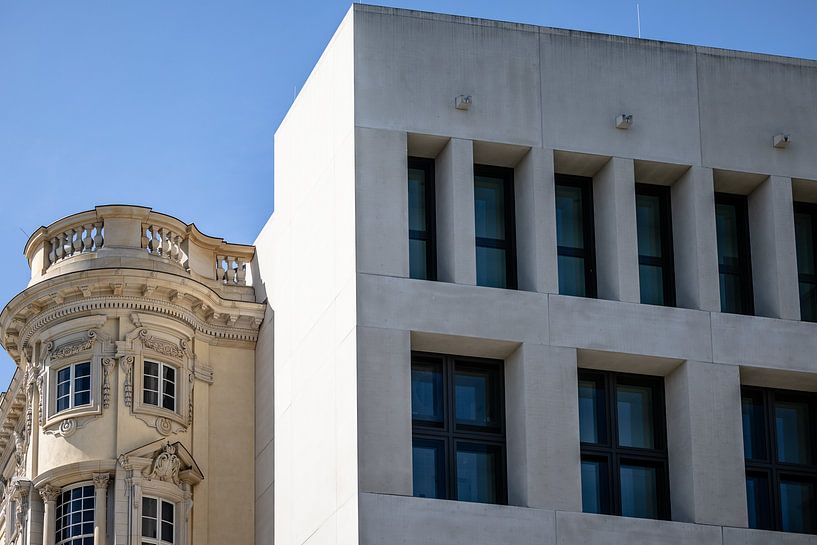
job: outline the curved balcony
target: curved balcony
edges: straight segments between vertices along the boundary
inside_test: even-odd
[[[105,268],[134,268],[160,271],[187,276],[217,289],[249,285],[250,276],[248,268],[254,254],[254,246],[227,243],[223,239],[208,236],[200,232],[194,224],[187,224],[171,216],[155,212],[148,207],[112,205],[68,216],[34,232],[26,243],[24,253],[31,269],[30,286],[54,276],[83,270]]]

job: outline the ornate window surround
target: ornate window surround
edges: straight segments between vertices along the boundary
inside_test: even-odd
[[[101,329],[108,317],[103,315],[74,319],[45,332],[41,347],[41,363],[39,367],[38,387],[40,396],[39,403],[39,422],[45,433],[51,433],[68,437],[91,420],[101,416],[103,409],[109,407],[113,368],[112,346]],[[57,386],[57,372],[65,367],[89,361],[91,365],[90,382],[90,403],[74,407],[57,412],[56,408]]]
[[[124,403],[130,408],[133,415],[166,436],[187,430],[192,423],[192,408],[194,356],[189,347],[192,331],[182,330],[177,323],[149,315],[133,314],[131,320],[137,328],[125,336],[125,341],[117,342],[117,356],[125,374]],[[176,389],[175,410],[170,410],[160,406],[144,403],[143,391],[144,385],[144,364],[146,360],[170,366],[176,369]]]

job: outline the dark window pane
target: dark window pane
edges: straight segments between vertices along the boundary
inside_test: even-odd
[[[88,390],[90,389],[90,376],[79,377],[79,378],[75,379],[75,391]]]
[[[718,203],[716,206],[716,223],[718,259],[719,265],[725,265],[735,267],[739,266],[739,242],[737,210],[735,205]]]
[[[80,406],[85,405],[90,403],[90,392],[86,391],[82,392],[75,393],[75,406]]]
[[[68,396],[70,393],[70,382],[66,382],[58,384],[57,391],[57,396],[59,397]]]
[[[661,215],[660,198],[656,195],[648,195],[638,194],[636,199],[637,232],[638,254],[641,256],[662,257],[661,232]]]
[[[814,218],[811,214],[805,213],[795,213],[795,224],[796,248],[798,271],[801,274],[815,274],[815,242],[813,236]]]
[[[749,527],[756,529],[771,529],[771,510],[769,492],[768,480],[765,476],[759,475],[749,475],[746,480],[747,492],[747,502],[749,522]]]
[[[65,368],[60,369],[57,374],[57,383],[66,383],[70,382],[71,370],[70,366]]]
[[[506,250],[481,246],[476,246],[476,253],[477,275],[477,285],[482,286],[503,288],[507,287],[507,269]]]
[[[146,375],[144,378],[144,388],[147,390],[158,391],[159,387],[159,382],[157,377]]]
[[[607,463],[601,460],[582,460],[581,469],[582,511],[588,513],[594,513],[609,514],[609,508],[607,505],[608,488],[607,484],[608,480],[608,470]]]
[[[176,371],[173,367],[163,366],[163,377],[165,381],[175,382]]]
[[[742,398],[742,411],[744,454],[746,459],[763,460],[767,460],[766,446],[764,408],[760,396],[750,396],[744,395]]]
[[[618,434],[618,442],[621,447],[655,448],[653,413],[653,393],[651,387],[622,384],[617,384],[616,391]]]
[[[413,443],[413,495],[417,497],[436,498],[446,498],[444,470],[445,465],[444,454],[444,445],[443,441],[421,439],[415,439]]]
[[[409,214],[409,229],[416,231],[425,231],[427,228],[426,213],[426,197],[425,172],[421,169],[410,169],[408,171]]]
[[[162,404],[163,408],[173,411],[175,410],[175,400],[172,396],[164,395],[163,396],[163,400]]]
[[[788,532],[813,533],[817,530],[817,505],[815,501],[815,482],[809,482],[781,479],[780,486],[781,514],[781,529]]]
[[[774,409],[775,415],[775,429],[777,453],[777,458],[779,462],[799,464],[808,464],[812,463],[809,409],[808,403],[803,402],[776,401]]]
[[[154,391],[144,390],[143,402],[146,404],[154,405],[158,406],[158,393]]]
[[[443,418],[443,381],[442,372],[439,366],[431,364],[415,364],[412,368],[412,418],[429,421],[442,422]]]
[[[490,371],[465,369],[459,368],[455,374],[455,414],[457,423],[470,426],[495,427],[499,424],[497,416],[497,409],[498,401],[495,394],[497,386],[496,381],[496,375]]]
[[[173,524],[169,523],[163,522],[161,526],[162,528],[162,540],[173,543]]]
[[[587,295],[586,288],[585,265],[585,259],[580,257],[575,257],[563,255],[558,255],[558,262],[559,293],[565,295],[579,296],[583,297]]]
[[[603,387],[596,381],[592,380],[579,380],[579,406],[580,428],[580,438],[581,442],[592,443],[601,443],[606,442],[604,435],[604,427],[605,399]]]
[[[556,184],[556,206],[557,240],[558,246],[562,246],[580,249],[584,248],[584,226],[582,194],[581,188]]]
[[[720,273],[720,288],[721,311],[727,313],[735,313],[740,314],[745,312],[742,296],[742,283],[740,277],[734,274]]]
[[[799,284],[799,288],[801,308],[801,320],[812,322],[817,322],[817,284],[800,282]]]
[[[159,364],[154,362],[144,361],[144,374],[157,377],[159,376]]]
[[[642,263],[639,267],[640,299],[642,304],[664,305],[664,287],[663,268],[659,266],[644,265]]]
[[[57,412],[65,410],[69,408],[70,406],[70,397],[66,396],[60,398],[57,398],[56,409]]]
[[[460,444],[457,449],[456,458],[457,492],[457,500],[486,503],[497,503],[496,481],[499,460],[496,449],[488,446],[465,444]]]
[[[428,279],[427,260],[427,241],[416,239],[409,239],[410,269],[410,278],[419,279]]]
[[[621,490],[621,514],[624,516],[644,518],[658,518],[657,490],[657,468],[623,464],[620,468]]]
[[[174,521],[174,506],[171,502],[162,501],[162,521],[173,523]]]
[[[157,518],[157,500],[152,498],[143,497],[142,502],[143,516],[153,518]]]
[[[476,237],[500,240],[505,240],[505,214],[504,191],[504,181],[500,178],[494,178],[482,176],[475,176],[475,217]]]
[[[83,363],[75,366],[75,377],[88,377],[90,374],[90,363]]]

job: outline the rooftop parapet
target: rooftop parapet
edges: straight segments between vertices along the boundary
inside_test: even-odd
[[[153,270],[188,276],[217,289],[221,286],[246,286],[250,277],[247,268],[254,255],[254,246],[227,243],[222,239],[205,235],[193,224],[187,224],[173,217],[156,212],[148,207],[111,205],[72,215],[36,230],[27,241],[24,252],[31,269],[31,286],[51,277],[77,271],[107,268],[129,268]]]

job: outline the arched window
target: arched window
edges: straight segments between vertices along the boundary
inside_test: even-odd
[[[94,545],[94,518],[95,496],[93,483],[82,483],[64,488],[60,494],[56,508],[56,545]]]

